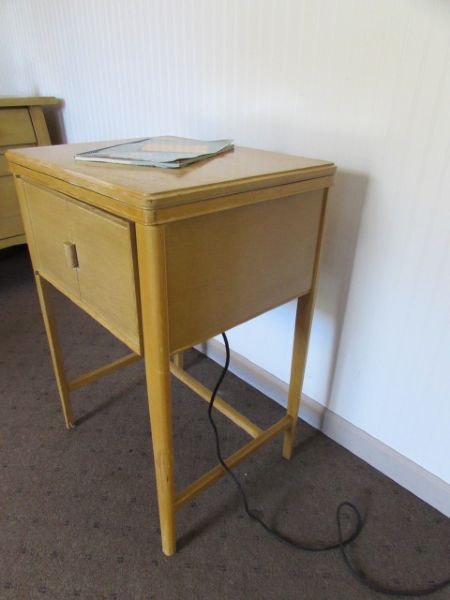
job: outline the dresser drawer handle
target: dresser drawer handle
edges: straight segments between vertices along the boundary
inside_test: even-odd
[[[76,244],[69,242],[64,242],[64,247],[66,262],[68,267],[72,268],[76,268],[79,266],[76,248]]]

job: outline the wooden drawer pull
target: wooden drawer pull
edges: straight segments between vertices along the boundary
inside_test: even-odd
[[[76,268],[79,266],[76,248],[76,244],[69,242],[64,242],[64,248],[66,260],[67,265],[71,268]]]

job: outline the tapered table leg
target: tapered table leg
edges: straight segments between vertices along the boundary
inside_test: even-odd
[[[53,313],[52,305],[49,293],[49,284],[37,273],[35,277],[37,288],[38,296],[42,313],[50,350],[57,385],[62,407],[65,423],[67,428],[73,428],[73,417],[69,394],[68,383],[65,374],[64,364]]]
[[[283,457],[288,459],[291,458],[294,439],[298,417],[307,354],[309,335],[313,311],[312,300],[312,294],[310,293],[305,296],[298,298],[294,333],[294,337],[288,398],[287,414],[292,417],[292,426],[285,433],[283,445]]]
[[[164,227],[156,226],[146,226],[137,224],[136,228],[141,298],[145,362],[151,430],[155,467],[157,492],[163,553],[170,557],[176,550],[175,499],[174,480],[170,372],[167,302],[167,293],[165,271]]]
[[[177,352],[173,357],[173,362],[175,365],[177,367],[181,369],[185,368],[184,367],[184,356],[183,352]]]
[[[328,190],[323,191],[322,208],[317,239],[314,266],[310,292],[298,298],[294,333],[294,337],[288,398],[287,414],[293,418],[292,427],[285,432],[282,455],[289,460],[292,454],[293,445],[298,417],[302,389],[310,334],[313,316],[319,271],[322,242],[325,220]]]

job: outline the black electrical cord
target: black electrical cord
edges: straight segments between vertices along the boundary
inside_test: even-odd
[[[218,431],[212,416],[214,401],[219,388],[228,370],[230,359],[230,352],[228,340],[226,334],[222,333],[226,351],[226,360],[221,374],[212,393],[208,408],[208,417],[213,430],[216,444],[216,451],[219,462],[228,475],[232,478],[238,489],[247,515],[268,533],[279,541],[300,550],[314,552],[335,550],[339,549],[345,565],[357,581],[374,591],[389,596],[403,596],[418,597],[428,595],[442,589],[450,584],[450,578],[426,588],[418,589],[390,588],[382,585],[372,580],[359,568],[354,565],[347,554],[347,546],[359,536],[363,526],[363,521],[359,511],[355,505],[348,501],[341,502],[338,507],[336,515],[338,536],[338,541],[328,545],[316,546],[310,546],[287,537],[269,526],[249,508],[248,500],[239,479],[228,466],[222,456]],[[344,539],[342,529],[341,511],[346,507],[350,508],[356,518],[356,525],[350,536]]]

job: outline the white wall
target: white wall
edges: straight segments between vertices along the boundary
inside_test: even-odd
[[[63,118],[68,142],[170,133],[204,138],[233,137],[236,143],[336,161],[339,170],[331,201],[317,307],[304,392],[339,415],[445,481],[450,482],[450,27],[450,3],[443,0],[168,0],[3,0],[0,6],[0,94],[53,94],[65,100]],[[279,378],[287,382],[294,306],[287,305],[230,332],[232,348]]]

